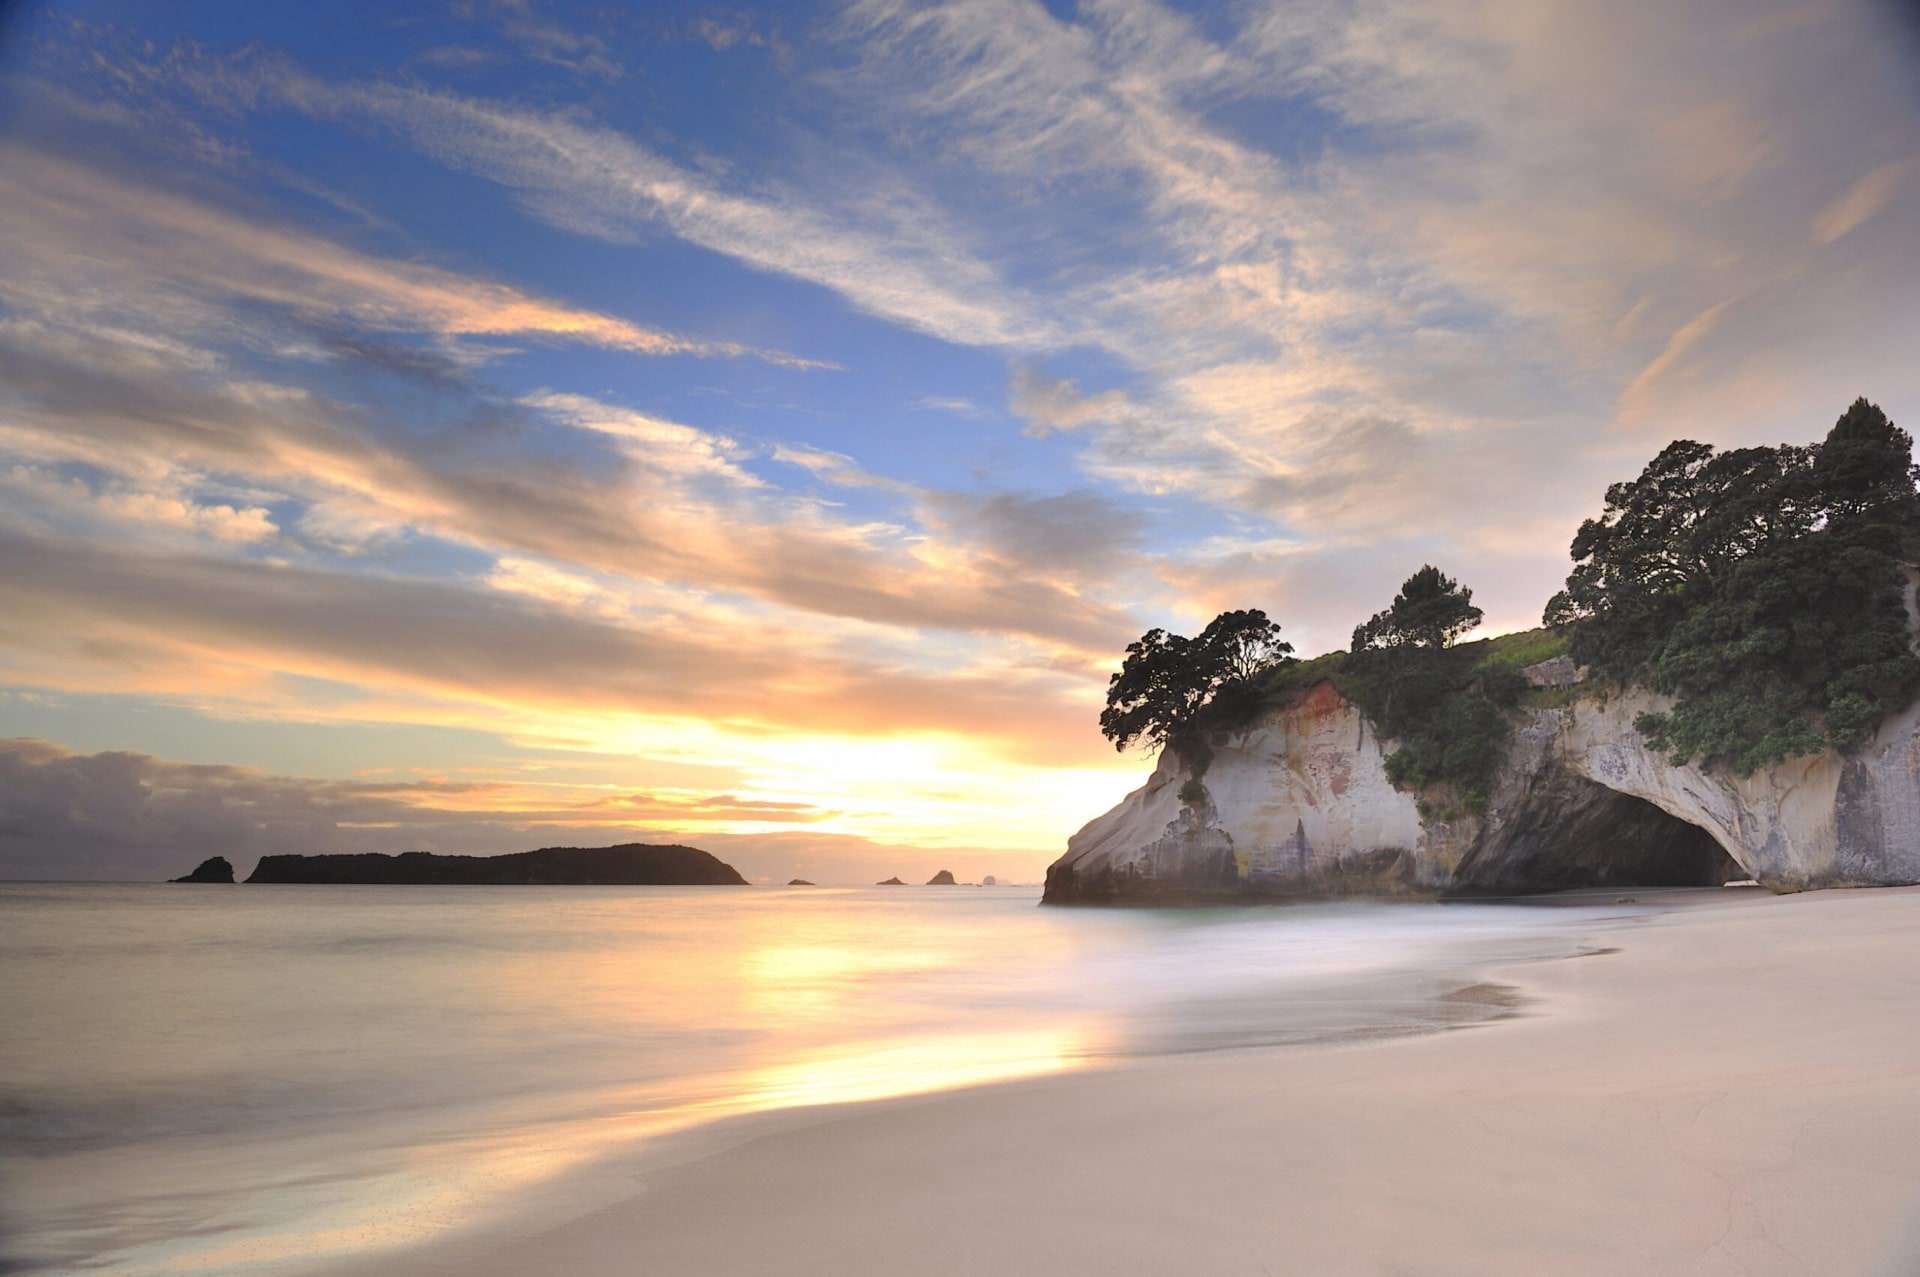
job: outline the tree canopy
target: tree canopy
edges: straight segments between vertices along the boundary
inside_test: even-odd
[[[1859,746],[1884,714],[1920,693],[1920,660],[1910,647],[1902,568],[1920,542],[1920,473],[1913,464],[1911,437],[1864,398],[1855,401],[1820,444],[1727,450],[1685,440],[1668,445],[1634,481],[1609,486],[1602,517],[1584,522],[1570,546],[1575,568],[1544,613],[1547,624],[1571,630],[1573,659],[1616,683],[1641,683],[1676,698],[1670,711],[1643,715],[1636,726],[1677,764],[1696,757],[1743,774],[1797,755]]]
[[[1390,606],[1355,629],[1343,687],[1367,713],[1383,736],[1399,743],[1386,761],[1389,778],[1396,784],[1418,787],[1437,782],[1452,785],[1470,810],[1483,806],[1508,733],[1508,714],[1520,695],[1511,668],[1488,666],[1450,650],[1455,640],[1482,621],[1483,611],[1472,604],[1472,592],[1431,565],[1424,565],[1405,581]]]
[[[1583,522],[1572,542],[1573,570],[1544,613],[1575,662],[1615,685],[1641,685],[1673,698],[1668,710],[1639,715],[1635,726],[1677,765],[1694,758],[1744,776],[1789,757],[1864,744],[1883,717],[1920,696],[1920,666],[1909,623],[1909,579],[1920,580],[1920,476],[1909,435],[1866,399],[1856,399],[1819,444],[1728,449],[1682,439],[1669,445],[1634,479],[1609,486],[1601,517]],[[1483,807],[1503,753],[1514,710],[1528,694],[1520,654],[1481,644],[1453,645],[1483,619],[1470,591],[1432,565],[1422,565],[1385,609],[1354,629],[1351,650],[1299,666],[1276,625],[1258,610],[1224,612],[1192,639],[1155,628],[1129,646],[1122,668],[1111,678],[1100,730],[1122,750],[1138,741],[1178,748],[1197,776],[1206,768],[1209,730],[1240,725],[1270,700],[1319,679],[1332,679],[1397,747],[1387,760],[1388,777],[1401,786],[1448,785],[1469,811]]]
[[[1406,647],[1445,648],[1482,621],[1483,611],[1472,604],[1472,593],[1431,565],[1425,565],[1405,581],[1390,607],[1354,629],[1351,650],[1356,653],[1368,650]]]
[[[1100,718],[1101,732],[1122,751],[1139,739],[1159,747],[1207,726],[1206,717],[1222,720],[1257,705],[1256,676],[1291,658],[1292,646],[1280,638],[1281,628],[1257,608],[1221,613],[1194,639],[1155,628],[1128,647],[1121,669],[1110,678],[1106,707]]]

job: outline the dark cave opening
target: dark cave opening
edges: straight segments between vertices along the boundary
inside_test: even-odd
[[[1669,814],[1652,803],[1581,778],[1561,776],[1549,794],[1527,804],[1514,824],[1492,839],[1458,872],[1457,892],[1525,893],[1587,888],[1720,886],[1749,876],[1707,830]]]

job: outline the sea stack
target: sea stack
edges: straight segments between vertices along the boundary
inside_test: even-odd
[[[896,876],[885,880],[880,881],[875,885],[892,885],[901,886],[908,885],[902,880]]]
[[[948,870],[939,870],[925,885],[957,885],[954,875]]]

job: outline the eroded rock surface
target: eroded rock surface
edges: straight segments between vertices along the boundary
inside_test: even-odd
[[[1336,895],[1417,896],[1537,891],[1580,886],[1710,885],[1748,876],[1775,890],[1920,882],[1920,705],[1884,725],[1873,744],[1851,756],[1827,754],[1789,761],[1743,780],[1691,765],[1673,766],[1632,728],[1638,714],[1665,704],[1649,693],[1583,695],[1565,707],[1533,709],[1516,728],[1486,812],[1476,815],[1451,810],[1444,797],[1396,791],[1384,770],[1393,743],[1378,740],[1369,721],[1328,683],[1213,744],[1214,756],[1195,795],[1190,770],[1167,750],[1146,785],[1080,831],[1048,872],[1045,900],[1051,903],[1174,903]],[[1555,669],[1540,684],[1562,685],[1568,671]]]

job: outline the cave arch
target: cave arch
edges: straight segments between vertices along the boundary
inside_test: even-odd
[[[1512,820],[1489,834],[1456,871],[1454,891],[1465,893],[1533,893],[1582,888],[1718,886],[1750,876],[1713,834],[1647,800],[1577,775],[1561,774],[1534,792]]]

